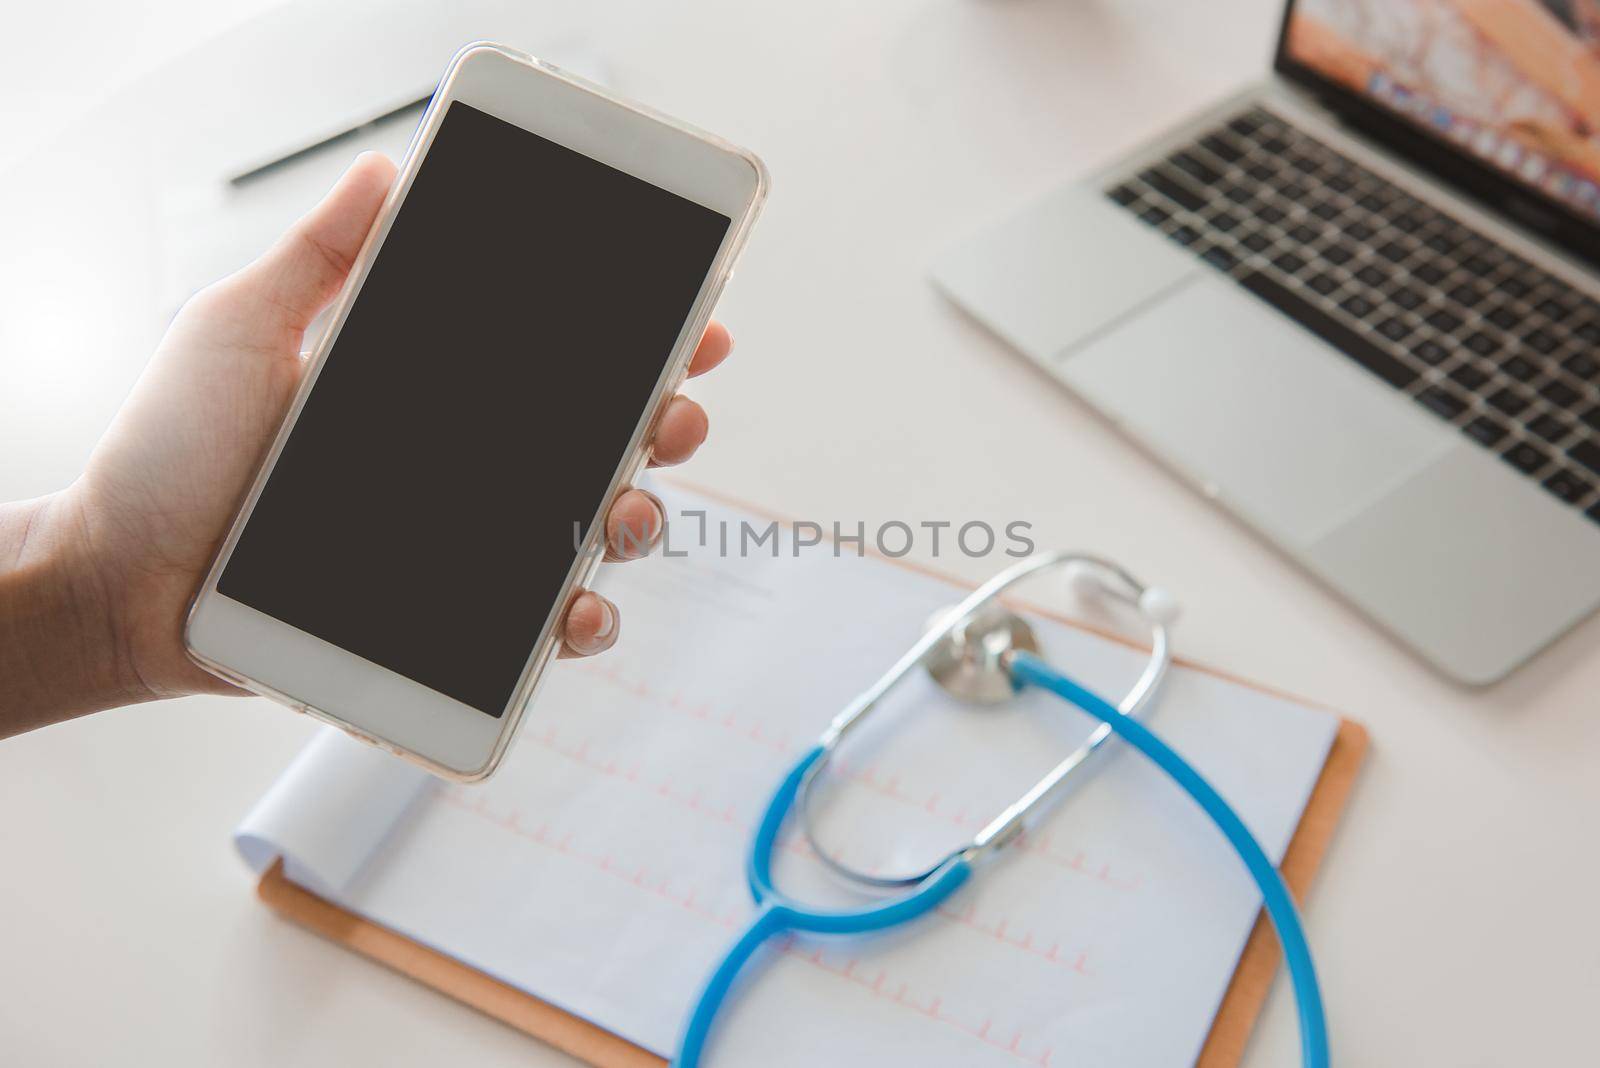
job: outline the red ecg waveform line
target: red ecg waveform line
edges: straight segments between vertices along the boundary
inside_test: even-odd
[[[579,669],[620,689],[635,697],[680,716],[715,726],[739,738],[791,758],[798,754],[787,735],[767,733],[758,722],[747,722],[730,710],[719,710],[709,702],[693,700],[679,693],[661,693],[642,680],[629,678],[613,663],[584,663]],[[833,773],[873,793],[965,830],[978,830],[987,825],[994,814],[969,813],[965,808],[954,807],[937,793],[919,795],[902,788],[899,775],[880,773],[874,764],[857,769],[843,756],[833,757]],[[1121,892],[1140,890],[1145,880],[1141,874],[1126,875],[1113,870],[1108,861],[1094,862],[1082,850],[1056,851],[1051,834],[1023,833],[1006,848],[1034,856],[1063,870],[1098,881]]]
[[[606,875],[708,922],[733,931],[742,925],[732,908],[719,912],[703,901],[694,889],[681,891],[672,886],[667,876],[653,874],[645,867],[621,862],[609,854],[594,854],[579,847],[571,833],[556,834],[546,822],[529,829],[514,809],[501,814],[491,811],[482,795],[469,802],[459,788],[440,788],[435,795],[455,810],[483,819],[504,831]],[[1008,1037],[996,1033],[991,1017],[974,1024],[945,1008],[942,995],[923,1002],[910,993],[909,982],[893,980],[885,969],[878,969],[870,980],[854,957],[837,966],[824,958],[820,946],[806,952],[791,935],[778,946],[780,952],[808,963],[823,972],[956,1031],[1037,1068],[1051,1068],[1052,1049],[1046,1045],[1032,1050],[1033,1044],[1019,1028]]]
[[[721,806],[706,804],[698,787],[687,793],[676,787],[671,779],[657,778],[645,772],[641,765],[633,763],[625,767],[614,760],[594,756],[589,739],[584,739],[574,745],[562,744],[553,726],[547,726],[544,731],[530,738],[542,748],[599,774],[616,778],[653,796],[679,805],[710,821],[740,828],[747,834],[754,832],[754,821],[737,812],[732,804]],[[969,903],[964,910],[940,909],[935,913],[944,919],[988,936],[999,943],[1086,976],[1091,974],[1086,950],[1080,950],[1073,956],[1063,956],[1059,941],[1043,942],[1030,931],[1017,931],[1010,920],[1003,917],[990,924],[975,918],[975,907]],[[780,838],[779,848],[797,856],[812,857],[812,849],[801,836]],[[495,820],[485,809],[478,809],[483,814]]]

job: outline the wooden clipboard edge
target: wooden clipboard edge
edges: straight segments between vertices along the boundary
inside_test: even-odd
[[[1313,881],[1331,843],[1368,748],[1369,736],[1364,726],[1352,720],[1342,719],[1316,784],[1279,868],[1296,902],[1303,906]],[[1264,913],[1258,916],[1195,1068],[1235,1068],[1242,1059],[1249,1038],[1262,1009],[1281,958],[1280,946],[1270,922]]]
[[[323,899],[287,879],[279,860],[259,879],[258,896],[278,914],[598,1068],[665,1068],[667,1062],[650,1051],[441,953]],[[1279,869],[1297,902],[1303,904],[1343,813],[1368,746],[1369,734],[1361,724],[1341,716],[1340,725]],[[1280,963],[1280,949],[1268,919],[1258,915],[1194,1068],[1237,1068]],[[731,497],[675,477],[664,481],[759,516],[786,524],[792,521]],[[1321,705],[1210,667],[1176,657],[1175,662],[1243,686],[1332,712]],[[1128,646],[1143,648],[1123,635],[1029,604],[1027,610]],[[924,566],[868,552],[871,556],[968,590],[972,584]]]
[[[338,944],[378,962],[598,1068],[663,1068],[667,1062],[637,1045],[388,928],[375,923],[330,902],[290,881],[283,873],[280,859],[259,879],[257,895],[278,914]]]

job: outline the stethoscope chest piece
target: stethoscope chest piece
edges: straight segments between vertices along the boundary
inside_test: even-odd
[[[1014,651],[1041,652],[1032,627],[998,601],[991,601],[947,631],[928,652],[923,665],[934,680],[949,695],[963,702],[979,704],[1000,704],[1015,698],[1016,686],[1006,665],[1006,656]],[[956,605],[933,614],[928,624],[929,631],[945,628],[951,615],[960,611]]]

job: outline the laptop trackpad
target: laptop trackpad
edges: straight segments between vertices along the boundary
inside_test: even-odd
[[[1453,447],[1455,433],[1421,414],[1410,401],[1277,312],[1215,273],[1201,274],[1153,306],[1064,356],[1061,370],[1072,386],[1164,459],[1271,536],[1299,547],[1310,545]]]

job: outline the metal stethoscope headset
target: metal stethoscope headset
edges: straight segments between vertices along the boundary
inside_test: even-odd
[[[1185,790],[1219,828],[1255,880],[1284,950],[1299,1013],[1303,1065],[1327,1068],[1328,1046],[1324,1012],[1310,952],[1293,901],[1277,870],[1235,812],[1199,773],[1134,717],[1152,701],[1172,661],[1167,628],[1176,615],[1177,603],[1162,589],[1144,586],[1115,564],[1087,554],[1061,551],[1037,554],[997,574],[946,613],[890,669],[846,707],[784,776],[758,825],[747,861],[747,877],[758,911],[707,980],[682,1031],[673,1066],[697,1068],[712,1023],[738,973],[767,938],[786,932],[842,934],[876,931],[910,921],[937,907],[962,885],[980,860],[1010,843],[1089,756],[1114,734],[1149,758]],[[961,699],[989,703],[1004,700],[1026,685],[1047,689],[1101,721],[1085,741],[966,843],[923,871],[902,877],[881,877],[856,870],[817,847],[815,855],[836,874],[861,887],[897,895],[858,909],[820,910],[788,898],[772,883],[772,858],[781,826],[796,805],[807,837],[816,845],[808,799],[841,740],[862,722],[884,696],[918,665],[925,665],[942,687]],[[997,600],[999,594],[1026,577],[1055,566],[1069,568],[1077,588],[1134,606],[1151,629],[1151,653],[1142,674],[1116,707],[1052,668],[1039,655],[1030,627]]]

